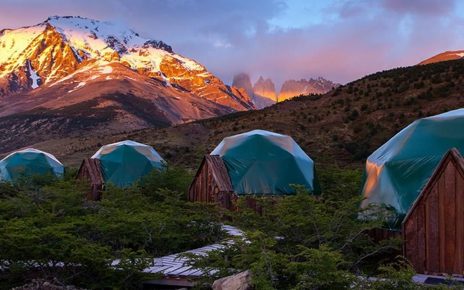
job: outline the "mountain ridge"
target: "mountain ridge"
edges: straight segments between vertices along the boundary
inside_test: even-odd
[[[271,78],[263,78],[261,75],[252,86],[250,76],[245,73],[239,73],[234,76],[232,84],[233,86],[244,89],[252,99],[256,107],[260,109],[267,107],[281,101],[287,100],[297,96],[311,94],[324,94],[340,85],[338,84],[320,77],[313,79],[314,78],[295,80],[291,79],[284,81],[278,94],[274,83]]]
[[[321,77],[315,79],[311,78],[310,79],[290,80],[285,81],[281,87],[280,91],[278,95],[278,101],[283,101],[292,98],[296,96],[312,94],[324,94],[335,88],[340,85]]]

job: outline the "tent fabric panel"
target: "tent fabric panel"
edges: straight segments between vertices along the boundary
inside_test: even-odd
[[[106,182],[111,183],[117,186],[122,187],[130,186],[138,180],[149,173],[153,170],[162,170],[165,166],[165,162],[161,157],[151,146],[128,140],[102,146],[92,157],[92,159],[99,159],[101,164],[103,176]]]
[[[51,154],[32,148],[17,151],[10,154],[0,161],[0,179],[7,181],[14,181],[23,176],[42,175],[51,174],[60,177],[64,174],[64,166]]]
[[[433,173],[442,158],[453,146],[462,152],[464,148],[464,109],[459,109],[442,114],[417,120],[402,130],[369,156],[366,162],[366,179],[363,189],[363,193],[366,198],[361,206],[365,207],[370,203],[382,204],[392,208],[400,215],[405,215]]]
[[[313,184],[314,178],[314,166],[313,162],[310,158],[296,143],[291,137],[275,133],[262,130],[256,130],[225,138],[211,153],[211,155],[220,155],[225,163],[235,193],[239,195],[282,195],[293,194],[294,190],[291,185],[302,185],[312,191],[314,188]]]

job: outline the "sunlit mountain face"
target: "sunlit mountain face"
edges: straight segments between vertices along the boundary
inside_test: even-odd
[[[25,133],[29,130],[39,131],[43,129],[71,133],[77,130],[90,129],[112,131],[130,130],[154,126],[161,127],[255,108],[246,92],[226,85],[198,62],[175,53],[171,47],[163,42],[144,38],[132,30],[120,25],[79,17],[60,17],[56,16],[34,26],[12,29],[5,29],[0,32],[0,115],[0,125],[8,127],[23,128],[19,133]]]
[[[462,59],[464,56],[464,50],[459,50],[455,51],[448,51],[440,53],[424,60],[418,64],[422,65],[439,62],[453,60]]]
[[[135,32],[122,26],[110,23],[78,17],[52,17],[37,25],[13,30],[5,29],[0,33],[0,95],[5,96],[18,92],[34,90],[42,86],[48,86],[63,82],[68,78],[72,78],[73,74],[100,67],[104,67],[110,63],[119,63],[143,76],[155,79],[181,90],[186,90],[201,98],[239,110],[252,108],[250,100],[233,89],[226,86],[203,66],[194,60],[179,55],[173,52],[172,48],[163,42],[144,38]],[[98,76],[93,74],[91,78],[84,81],[94,81]],[[80,87],[84,86],[80,80]],[[102,68],[103,73],[107,72]]]

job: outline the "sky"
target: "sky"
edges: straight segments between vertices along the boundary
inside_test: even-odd
[[[343,84],[374,72],[396,67],[413,65],[442,51],[464,49],[464,1],[446,0],[327,0],[323,1],[303,0],[81,0],[0,0],[0,29],[34,25],[53,15],[74,15],[123,23],[145,37],[164,41],[173,47],[174,51],[198,61],[227,83],[231,83],[235,73],[247,72],[254,82],[260,75],[272,78],[278,87],[287,79],[300,79],[320,76]]]

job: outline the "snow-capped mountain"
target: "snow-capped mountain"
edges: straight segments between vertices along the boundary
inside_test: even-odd
[[[423,65],[433,63],[444,61],[454,60],[461,59],[464,57],[464,50],[459,50],[457,51],[448,51],[438,54],[423,61],[419,63],[419,65]]]
[[[15,29],[5,29],[0,31],[0,118],[0,125],[4,125],[5,117],[10,116],[9,123],[13,117],[32,115],[49,127],[75,122],[76,117],[85,126],[118,129],[135,129],[155,125],[167,125],[216,116],[236,111],[253,109],[254,105],[248,95],[242,91],[226,85],[198,62],[175,53],[171,47],[163,42],[145,38],[122,25],[79,17],[64,17],[54,16],[37,25]],[[60,117],[69,121],[59,124],[50,124],[44,120],[44,116]],[[105,115],[105,121],[95,121]]]

